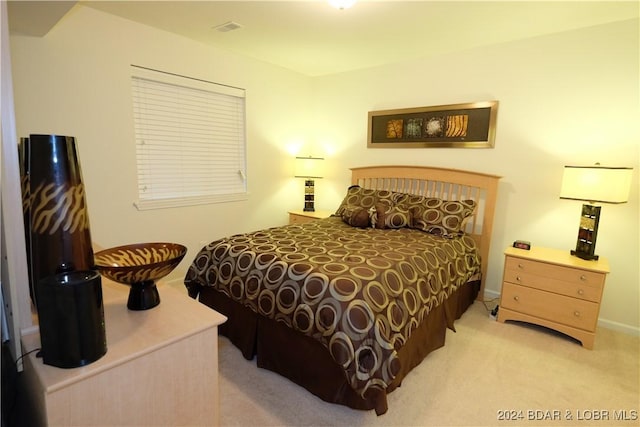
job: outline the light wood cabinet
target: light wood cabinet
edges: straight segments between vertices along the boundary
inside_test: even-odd
[[[227,318],[174,289],[159,285],[161,304],[152,309],[143,311],[127,310],[128,287],[102,279],[107,344],[107,354],[89,365],[72,369],[63,369],[43,364],[42,359],[31,353],[25,357],[24,372],[27,388],[34,404],[39,425],[59,426],[68,425],[96,426],[187,425],[214,426],[219,424],[218,395],[218,364],[217,327]],[[22,336],[24,351],[30,351],[40,347],[40,335],[36,332]]]
[[[312,212],[300,210],[296,210],[292,211],[289,211],[289,224],[301,224],[323,218],[327,218],[333,213],[329,211],[314,211]]]
[[[602,257],[596,261],[583,260],[571,255],[568,250],[564,251],[555,249],[532,247],[531,250],[508,248],[505,252],[505,262],[501,296],[498,314],[498,321],[516,320],[540,325],[559,331],[580,341],[585,348],[592,349],[594,345],[597,322],[606,276],[609,272],[609,264],[607,259]]]

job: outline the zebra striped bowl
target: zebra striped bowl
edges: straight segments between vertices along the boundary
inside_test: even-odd
[[[160,302],[159,294],[155,283],[173,271],[184,257],[187,251],[186,247],[180,244],[155,242],[153,243],[142,243],[120,246],[100,251],[94,254],[95,269],[103,276],[111,280],[131,287],[128,300],[127,307],[132,310],[145,310],[157,306]]]

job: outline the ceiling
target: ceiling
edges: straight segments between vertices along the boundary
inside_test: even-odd
[[[342,10],[334,9],[325,0],[261,1],[22,1],[8,1],[10,32],[43,37],[73,7],[89,7],[190,38],[199,42],[255,58],[310,76],[319,76],[443,54],[623,20],[639,18],[639,2],[597,1],[418,1],[360,0],[351,8]],[[239,23],[240,28],[222,33],[213,28],[229,22]]]

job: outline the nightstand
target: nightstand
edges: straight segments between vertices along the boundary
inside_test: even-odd
[[[128,288],[102,277],[103,300],[108,352],[95,362],[79,368],[63,369],[43,364],[42,359],[31,353],[24,357],[24,372],[26,385],[32,400],[38,425],[60,426],[64,425],[91,426],[135,426],[218,425],[219,418],[218,399],[218,347],[217,326],[227,320],[224,316],[170,287],[160,287],[162,302],[151,310],[133,311],[127,309]],[[22,336],[23,350],[28,352],[41,346],[38,331]]]
[[[500,305],[498,313],[498,321],[517,320],[544,326],[561,332],[580,341],[585,348],[593,348],[598,317],[606,276],[609,272],[609,264],[607,259],[602,257],[596,261],[584,260],[571,255],[568,250],[561,250],[537,247],[533,247],[529,250],[510,248],[505,251],[505,262]]]
[[[314,212],[299,210],[288,211],[289,215],[289,224],[301,224],[319,219],[326,218],[330,216],[334,212],[326,211],[312,211]]]

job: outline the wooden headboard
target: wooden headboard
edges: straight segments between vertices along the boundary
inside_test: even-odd
[[[479,248],[481,257],[482,279],[478,299],[483,299],[488,263],[491,238],[498,186],[499,176],[469,171],[421,166],[372,166],[351,168],[352,175],[351,183],[359,185],[364,188],[386,190],[438,198],[446,200],[474,200],[477,205],[476,211],[466,224],[465,231],[473,237]]]

